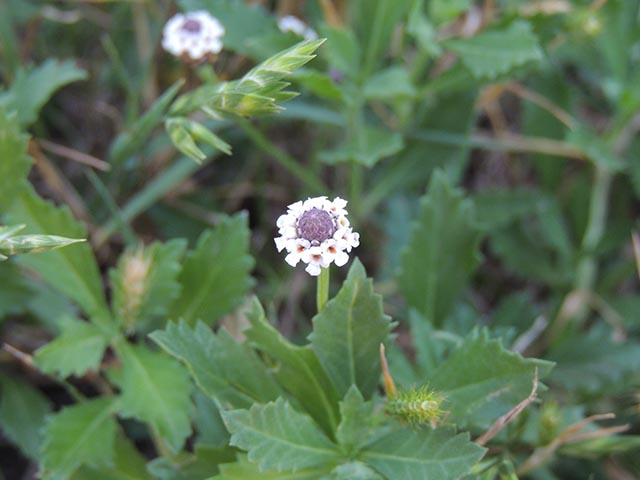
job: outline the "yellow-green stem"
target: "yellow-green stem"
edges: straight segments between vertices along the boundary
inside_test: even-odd
[[[317,308],[319,314],[322,311],[328,300],[329,294],[329,280],[330,278],[329,267],[325,268],[321,268],[321,272],[318,277],[317,286]]]

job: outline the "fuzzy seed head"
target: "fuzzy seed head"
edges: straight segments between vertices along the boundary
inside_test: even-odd
[[[398,394],[387,399],[386,404],[386,412],[402,421],[414,426],[428,424],[434,425],[442,418],[445,413],[441,408],[445,398],[437,392],[433,390],[429,390],[427,386],[417,389],[413,388],[409,390],[399,392]]]

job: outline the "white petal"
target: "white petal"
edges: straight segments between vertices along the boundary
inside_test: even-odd
[[[310,275],[315,276],[319,276],[321,272],[321,267],[315,264],[309,263],[305,269]]]
[[[279,217],[276,222],[276,227],[281,228],[289,226],[295,226],[296,222],[296,217],[292,215],[288,214],[284,214]]]
[[[342,251],[338,251],[335,256],[334,261],[335,262],[336,266],[340,267],[344,265],[348,262],[349,258],[348,254],[346,252]]]
[[[280,252],[285,248],[287,241],[287,239],[283,237],[276,237],[274,239],[276,246],[278,252]]]
[[[293,267],[294,267],[298,264],[300,260],[300,256],[297,252],[293,251],[286,256],[285,259],[286,262]]]

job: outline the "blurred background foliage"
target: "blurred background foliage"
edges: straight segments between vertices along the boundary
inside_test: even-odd
[[[18,191],[4,158],[24,156],[23,145],[34,162],[29,178],[39,195],[66,206],[86,227],[102,281],[112,267],[110,297],[118,303],[118,279],[125,275],[122,252],[134,252],[138,243],[176,239],[171,247],[155,244],[152,256],[181,257],[187,247],[195,248],[191,262],[197,265],[199,245],[213,240],[198,236],[209,227],[228,229],[240,245],[250,241],[251,260],[228,266],[252,271],[253,280],[239,279],[241,294],[251,283],[285,336],[300,340],[310,331],[314,285],[305,273],[285,266],[274,249],[275,219],[292,201],[320,194],[348,198],[350,218],[363,239],[357,253],[385,299],[385,311],[398,321],[397,348],[390,352],[391,369],[399,382],[410,385],[433,377],[435,366],[478,325],[488,327],[468,348],[491,349],[490,339],[501,338],[506,349],[557,363],[546,379],[543,403],[527,411],[505,432],[504,445],[483,478],[515,478],[515,463],[524,478],[636,478],[639,474],[640,300],[637,265],[631,240],[640,210],[640,3],[635,0],[562,1],[472,0],[235,1],[231,0],[135,1],[0,1],[0,127],[5,138],[0,155],[0,212],[21,222],[40,207],[25,203],[9,208]],[[181,114],[179,99],[203,84],[239,79],[256,64],[301,40],[295,34],[279,32],[276,19],[288,13],[301,17],[326,40],[314,60],[287,78],[301,94],[283,104],[284,110],[248,119],[234,114],[194,118],[217,136],[198,139],[199,156],[166,132],[162,123]],[[5,435],[0,451],[5,478],[29,478],[39,439],[14,430],[14,419],[33,423],[36,433],[46,413],[70,402],[70,388],[94,395],[96,379],[89,373],[70,380],[66,387],[29,369],[14,350],[2,352],[0,419]],[[0,263],[2,340],[21,352],[33,352],[66,327],[56,320],[74,311],[72,304],[40,280],[48,276],[35,261]],[[176,10],[208,10],[225,25],[224,50],[213,64],[188,65],[162,51],[159,42],[164,23]],[[588,430],[576,438],[566,428],[599,413],[616,413],[600,425],[613,431]],[[180,298],[172,306],[167,302],[135,326],[140,335],[162,326],[157,317],[180,308]],[[69,296],[91,315],[103,307],[76,293]],[[80,238],[83,230],[59,231],[60,222],[51,221],[58,231],[42,232]],[[241,297],[218,311],[206,311],[217,318],[241,302]],[[24,417],[17,417],[15,402],[29,406]],[[246,220],[252,237],[233,229]],[[484,411],[476,427],[497,412]],[[230,328],[244,320],[227,316]],[[434,379],[446,391],[446,375]],[[249,216],[225,217],[244,209]],[[623,434],[613,426],[629,425]],[[78,270],[89,268],[76,258]],[[347,275],[340,272],[334,287]]]

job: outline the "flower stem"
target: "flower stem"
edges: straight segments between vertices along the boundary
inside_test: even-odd
[[[322,311],[328,300],[329,294],[329,282],[330,276],[329,267],[325,268],[321,268],[321,272],[318,277],[317,290],[317,308],[319,314]]]

